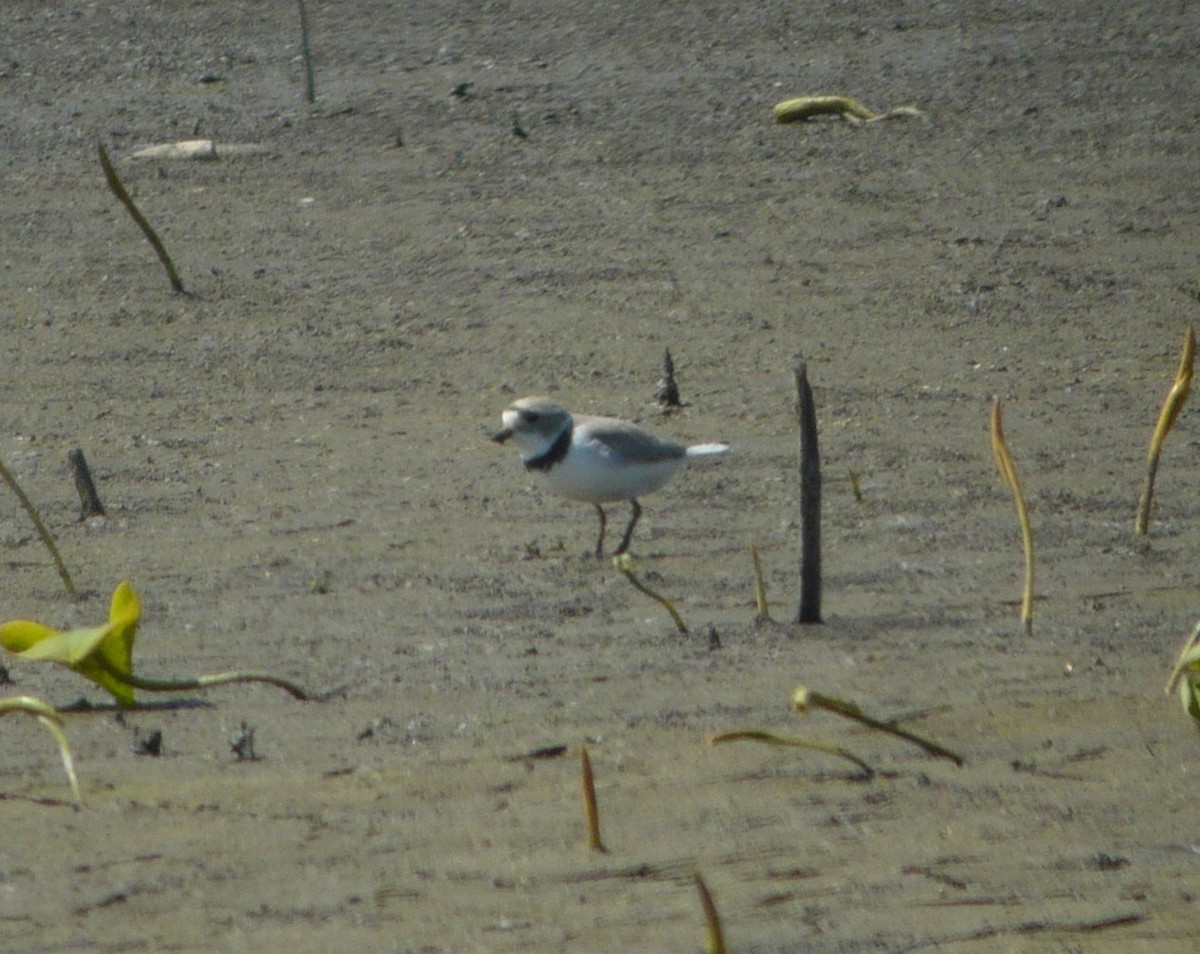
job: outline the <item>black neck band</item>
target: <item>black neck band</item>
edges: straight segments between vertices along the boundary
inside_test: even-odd
[[[572,440],[572,427],[568,426],[562,430],[556,439],[544,453],[536,457],[525,460],[524,465],[526,470],[548,472],[554,466],[562,461],[566,456]]]

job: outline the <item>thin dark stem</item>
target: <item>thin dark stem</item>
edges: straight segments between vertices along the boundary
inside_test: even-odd
[[[301,49],[305,73],[306,89],[306,101],[311,104],[315,102],[315,84],[309,33],[309,21],[304,0],[298,0],[301,34]]]
[[[893,723],[880,721],[867,715],[856,705],[839,699],[810,691],[807,695],[807,705],[837,714],[871,728],[909,741],[933,755],[950,760],[960,767],[964,764],[963,757],[930,740],[897,726]]]
[[[283,689],[295,698],[304,701],[312,699],[308,692],[292,681],[263,672],[255,671],[239,671],[205,675],[172,680],[143,677],[120,669],[113,665],[102,655],[96,654],[92,658],[113,678],[134,688],[152,692],[171,692],[195,690],[238,682],[264,682]]]
[[[0,476],[13,491],[33,523],[43,543],[52,556],[58,573],[69,596],[74,599],[76,592],[72,579],[61,557],[53,538],[38,512],[5,464],[0,460]]]
[[[797,392],[797,409],[800,433],[801,593],[798,622],[804,624],[821,622],[821,599],[822,577],[821,554],[821,475],[815,405],[807,376],[806,362],[799,362],[794,369]]]
[[[173,262],[162,242],[150,224],[136,206],[120,179],[102,143],[98,142],[97,147],[100,161],[110,188],[141,229],[155,251],[166,271],[171,285],[174,291],[181,294],[186,294],[184,287],[175,269]]]

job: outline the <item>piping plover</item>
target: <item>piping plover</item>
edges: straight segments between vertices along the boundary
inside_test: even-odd
[[[600,531],[595,554],[601,558],[607,519],[601,504],[628,499],[633,510],[615,555],[625,553],[642,510],[637,498],[660,488],[691,458],[722,453],[730,448],[724,443],[710,443],[688,446],[660,439],[631,423],[618,419],[581,415],[575,418],[563,407],[547,397],[526,397],[515,402],[502,413],[504,428],[492,438],[499,443],[512,438],[518,446],[526,469],[540,476],[550,491],[565,498],[592,503],[600,518]]]

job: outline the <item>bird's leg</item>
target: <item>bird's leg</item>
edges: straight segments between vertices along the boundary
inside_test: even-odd
[[[606,528],[606,515],[602,507],[596,502],[594,506],[599,517],[600,525],[600,529],[595,551],[595,555],[597,559],[601,559],[603,555],[603,545]]]
[[[635,526],[641,515],[641,506],[635,498],[630,498],[630,503],[632,508],[631,517],[618,548],[614,553],[614,557],[625,553],[630,543]]]

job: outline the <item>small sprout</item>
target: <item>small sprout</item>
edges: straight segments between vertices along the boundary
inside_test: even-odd
[[[171,257],[156,232],[138,208],[125,188],[102,143],[97,142],[99,159],[110,189],[127,210],[152,246],[167,273],[171,286],[176,293],[186,294],[184,287],[177,273]]]
[[[1025,563],[1025,571],[1021,615],[1024,631],[1027,636],[1032,634],[1034,586],[1034,553],[1032,533],[1027,504],[1003,433],[1002,420],[1002,403],[997,396],[992,407],[990,434],[993,452],[1005,482],[1013,493],[1021,532]]]
[[[755,595],[757,611],[757,621],[765,623],[772,622],[767,598],[762,566],[757,546],[752,544],[751,549],[755,581]]]
[[[770,608],[767,604],[767,584],[763,582],[762,573],[762,560],[758,558],[758,547],[751,543],[750,548],[750,557],[754,562],[754,599],[758,612],[758,623],[770,623]]]
[[[591,850],[606,854],[607,850],[601,838],[599,819],[599,812],[597,803],[593,773],[589,754],[586,746],[581,746],[581,774],[582,792],[589,846]]]
[[[893,722],[882,722],[866,715],[857,704],[814,692],[801,685],[794,691],[792,703],[794,711],[800,714],[806,714],[810,708],[820,709],[842,716],[872,729],[896,736],[911,742],[933,755],[950,760],[960,767],[964,764],[963,757],[929,740],[898,727]]]
[[[670,600],[651,589],[635,577],[632,571],[633,561],[631,556],[627,552],[613,557],[613,566],[620,573],[640,592],[654,600],[666,609],[672,618],[678,631],[684,635],[688,635],[688,630],[681,617]]]
[[[875,777],[875,770],[866,762],[842,747],[805,737],[789,736],[761,729],[744,729],[715,735],[709,738],[709,745],[714,745],[735,741],[754,741],[773,746],[806,748],[843,758],[855,764],[860,769],[860,774],[855,780],[869,781]]]
[[[865,496],[861,486],[860,478],[860,474],[854,471],[848,471],[848,477],[853,495],[857,503],[861,504],[865,502]]]
[[[1135,533],[1141,537],[1148,533],[1156,476],[1163,444],[1189,394],[1193,375],[1195,340],[1194,328],[1188,327],[1179,365],[1175,379],[1161,409],[1148,452],[1147,471],[1135,520]]]
[[[53,538],[42,519],[39,513],[5,464],[0,460],[0,476],[15,494],[29,517],[45,547],[50,553],[69,597],[75,598],[76,592],[72,579],[61,557]]]
[[[723,930],[721,920],[710,891],[702,875],[698,872],[693,872],[693,879],[699,894],[705,917],[707,932],[707,954],[724,954],[725,946]]]
[[[874,122],[891,119],[923,116],[922,111],[912,106],[900,106],[879,114],[853,98],[837,95],[817,95],[794,98],[776,104],[773,109],[773,121],[778,124],[805,122],[816,116],[837,116],[851,123]]]
[[[74,767],[73,756],[58,712],[51,706],[38,698],[30,696],[16,696],[0,699],[0,716],[13,712],[24,712],[37,718],[53,735],[58,745],[65,770],[77,807],[83,808],[83,798]]]

